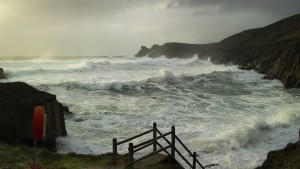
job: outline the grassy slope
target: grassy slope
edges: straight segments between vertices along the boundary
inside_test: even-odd
[[[59,154],[55,153],[43,148],[37,148],[37,164],[42,167],[42,169],[77,169],[130,169],[130,167],[126,167],[126,163],[125,160],[119,160],[117,164],[113,164],[112,159],[112,154],[94,155],[83,155],[71,153],[72,154]],[[34,149],[29,147],[21,146],[15,146],[4,144],[0,142],[0,169],[29,169],[33,162],[33,157]],[[170,163],[170,160],[166,160],[154,166],[145,167],[147,169],[182,169],[180,165]]]
[[[37,151],[37,164],[43,168],[62,168],[60,169],[67,168],[77,169],[86,168],[109,168],[112,162],[111,159],[111,155],[107,154],[101,155],[86,155],[70,154],[66,155],[54,153],[46,149],[42,149],[38,148]],[[13,146],[0,143],[0,169],[8,168],[6,169],[19,168],[29,168],[30,165],[32,165],[34,149],[22,146]]]

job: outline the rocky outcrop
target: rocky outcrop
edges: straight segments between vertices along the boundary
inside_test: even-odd
[[[1,67],[0,69],[0,79],[4,79],[5,77],[4,71]]]
[[[33,141],[32,133],[33,119],[34,108],[39,105],[44,106],[47,116],[47,127],[45,139],[37,144],[48,148],[52,150],[56,150],[56,145],[55,138],[68,135],[65,126],[64,116],[63,112],[67,110],[56,100],[56,96],[36,89],[24,83],[20,82],[15,82],[13,83],[0,83],[0,141],[11,144],[15,145],[19,144],[32,145]]]
[[[227,38],[218,43],[202,45],[175,43],[167,43],[154,49],[143,50],[145,52],[135,55],[141,57],[141,56],[158,57],[164,55],[169,58],[176,57],[183,58],[190,57],[197,54],[199,58],[206,59],[210,57],[212,62],[218,64],[234,64],[238,65],[243,69],[253,69],[261,73],[266,74],[266,79],[280,79],[286,88],[300,88],[300,14],[298,14],[262,28],[247,30]]]
[[[139,52],[134,56],[138,57],[147,56],[150,51],[150,49],[144,46],[141,46],[141,48]]]
[[[178,43],[172,42],[174,43],[165,43],[165,44],[161,46],[157,45],[153,45],[150,49],[145,47],[146,46],[142,46],[140,51],[134,56],[139,57],[147,56],[152,58],[156,58],[161,56],[165,56],[168,58],[189,58],[207,51],[211,49],[214,45],[215,44],[207,44],[203,45],[199,44],[192,44]]]
[[[269,152],[267,158],[262,165],[256,169],[296,169],[300,168],[300,141],[296,143],[291,143],[287,145],[284,149],[280,150],[274,151]]]

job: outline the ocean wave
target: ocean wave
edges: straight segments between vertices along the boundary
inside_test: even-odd
[[[300,120],[300,104],[297,103],[290,106],[292,107],[286,107],[281,109],[274,115],[264,119],[258,117],[254,117],[250,118],[244,122],[240,123],[233,127],[221,131],[223,132],[214,138],[206,138],[199,140],[199,143],[202,147],[202,151],[205,153],[211,153],[215,151],[224,151],[233,150],[246,147],[250,145],[260,144],[262,142],[268,142],[272,137],[276,138],[282,136],[282,133],[278,132],[279,131],[291,130],[295,130],[295,137],[297,137],[297,129],[288,129],[293,124],[299,124]]]
[[[183,76],[176,76],[172,71],[163,69],[159,71],[159,73],[155,76],[153,76],[138,80],[118,81],[107,81],[93,82],[89,83],[87,82],[69,81],[57,83],[53,83],[41,84],[40,86],[46,87],[44,86],[62,87],[66,89],[67,90],[80,89],[89,91],[100,90],[119,90],[117,91],[126,90],[137,90],[156,89],[167,90],[166,86],[170,85],[181,84],[187,83],[183,81],[194,79],[192,77],[186,78]]]
[[[286,126],[292,123],[299,123],[300,121],[300,104],[294,104],[289,106],[283,107],[281,108],[278,113],[273,116],[269,117],[268,121],[270,121],[270,124],[275,127],[283,127],[281,126],[288,127]]]
[[[244,147],[249,144],[255,144],[259,139],[259,138],[263,132],[271,130],[271,128],[269,124],[265,121],[261,119],[255,118],[250,121],[251,122],[240,124],[239,124],[233,128],[229,129],[226,131],[224,131],[223,135],[218,136],[214,141],[212,148],[216,150],[229,150],[236,149]]]

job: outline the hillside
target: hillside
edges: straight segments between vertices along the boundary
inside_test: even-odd
[[[136,54],[136,57],[141,57],[146,56],[154,58],[159,57],[163,55],[169,58],[177,57],[180,58],[187,58],[196,55],[201,59],[207,59],[209,56],[213,63],[220,64],[234,64],[238,65],[243,69],[254,69],[260,73],[265,74],[267,79],[280,79],[286,88],[300,88],[300,14],[298,14],[261,28],[247,30],[229,37],[217,43],[207,44],[195,44],[173,43],[166,43],[163,45],[153,45],[150,49],[143,46],[140,51]]]

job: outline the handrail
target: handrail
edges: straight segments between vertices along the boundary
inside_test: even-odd
[[[146,141],[141,143],[134,146],[133,147],[133,148],[137,148],[146,144],[150,142],[151,142],[155,141],[161,138],[170,134],[172,133],[170,132],[169,132],[165,134],[153,139],[149,140]]]
[[[165,141],[169,144],[171,144],[171,142],[167,139],[164,137],[163,137]],[[157,132],[161,135],[164,135],[158,130],[157,128]]]
[[[175,150],[187,164],[192,168],[193,168],[193,167],[181,153],[175,148]]]
[[[132,144],[134,143],[129,143],[129,153],[125,154],[129,156],[129,165],[132,165],[137,162],[147,158],[156,154],[162,151],[163,151],[170,157],[175,160],[175,151],[192,169],[196,169],[197,164],[203,169],[205,168],[199,161],[195,152],[193,154],[179,138],[175,133],[175,128],[173,125],[171,131],[167,133],[163,134],[157,129],[156,124],[157,123],[153,123],[153,127],[152,129],[132,137],[119,142],[118,143],[116,138],[113,139],[113,158],[115,162],[115,160],[125,156],[126,155],[124,155],[117,157],[118,156],[117,151],[117,146],[125,143],[132,140],[147,134],[151,132],[153,132],[153,138],[151,139],[135,145]],[[134,160],[134,153],[135,153],[148,147],[150,146],[153,145],[153,152],[145,156],[138,159]],[[193,157],[193,163],[191,164],[182,154],[176,147],[176,141],[179,142],[182,147],[186,150],[189,155]],[[157,141],[162,138],[165,140],[168,145],[168,146],[164,147]],[[169,135],[170,135],[171,133],[171,141],[170,141],[165,137]],[[165,149],[169,149],[167,148],[171,148],[171,153],[170,153]],[[158,151],[157,148],[157,144],[160,148]],[[160,133],[158,137],[156,133]]]
[[[146,148],[146,147],[150,147],[148,146],[155,144],[152,142],[149,143],[133,151],[134,153]]]
[[[194,156],[193,155],[191,152],[179,138],[179,137],[175,135],[176,140],[181,144],[190,155],[190,156]],[[198,164],[199,164],[202,169],[204,169],[204,168],[200,162],[199,162],[197,158],[195,159]],[[178,150],[177,154],[179,152]]]
[[[157,144],[162,150],[163,146],[159,143],[157,141]],[[168,156],[172,156],[171,155],[168,151],[164,150],[167,155],[168,153]]]
[[[119,145],[125,143],[134,139],[140,137],[149,133],[153,131],[155,129],[150,129],[152,130],[149,130],[143,133],[137,135],[125,140],[118,142],[117,145]]]
[[[185,149],[189,154],[190,155],[192,156],[193,155],[190,150],[186,147],[180,139],[175,135],[175,137],[177,140]]]

